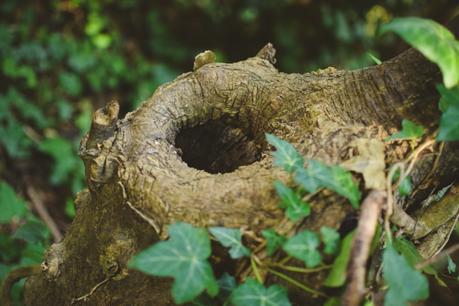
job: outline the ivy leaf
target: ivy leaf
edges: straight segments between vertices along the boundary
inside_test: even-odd
[[[440,127],[438,136],[438,140],[450,141],[459,140],[459,120],[457,120],[459,113],[459,86],[449,89],[447,89],[444,85],[440,84],[437,88],[441,95],[439,106],[440,109],[443,113],[440,120]]]
[[[437,90],[440,94],[440,96],[439,107],[442,112],[445,112],[450,106],[454,106],[459,107],[459,86],[453,87],[455,88],[447,89],[443,84],[439,84],[438,86],[437,84]]]
[[[411,178],[410,176],[406,176],[400,183],[398,189],[400,196],[406,196],[412,193],[412,185]]]
[[[289,306],[291,305],[286,294],[286,290],[282,287],[278,285],[274,285],[267,288],[253,279],[249,278],[244,283],[234,290],[231,297],[231,301],[234,306]]]
[[[448,259],[447,268],[449,274],[452,274],[456,272],[456,265],[450,256],[448,254],[447,261]]]
[[[303,156],[289,143],[271,134],[267,133],[265,134],[267,142],[272,145],[277,149],[272,154],[274,158],[274,165],[284,168],[284,170],[290,173],[294,172],[294,171],[303,167],[304,161]]]
[[[234,277],[225,272],[217,281],[220,290],[219,291],[218,295],[212,298],[206,294],[202,294],[191,302],[191,305],[196,306],[208,306],[227,305],[226,302],[237,285],[236,281]]]
[[[346,271],[347,267],[350,257],[353,238],[355,234],[355,230],[345,236],[341,244],[341,247],[339,253],[334,262],[331,270],[329,274],[323,284],[328,287],[338,287],[342,286],[345,282],[346,278]]]
[[[311,193],[315,192],[318,188],[325,187],[347,198],[353,207],[357,208],[359,205],[361,195],[357,184],[353,181],[351,173],[339,166],[329,166],[317,160],[309,160],[307,169],[300,169],[296,174],[294,178],[297,183]]]
[[[394,32],[401,36],[406,42],[419,51],[428,59],[438,65],[443,75],[443,81],[446,87],[450,88],[458,84],[459,80],[459,43],[451,32],[441,25],[432,20],[425,19],[414,17],[407,17],[405,18],[395,18],[390,23],[383,25],[381,29],[382,33],[387,32]]]
[[[212,268],[207,259],[211,254],[211,246],[208,234],[206,229],[196,228],[189,224],[183,223],[177,223],[169,226],[169,232],[170,236],[169,240],[156,243],[138,254],[130,261],[129,267],[136,269],[148,274],[158,276],[169,276],[175,278],[172,288],[172,295],[176,303],[180,304],[190,301],[206,289],[209,295],[214,296],[218,293],[218,285],[213,274]]]
[[[388,245],[385,250],[383,256],[383,275],[385,281],[389,287],[389,289],[385,297],[384,306],[407,306],[409,301],[410,302],[426,299],[429,294],[428,282],[425,276],[420,272],[412,268],[404,256],[398,254],[392,245]]]
[[[459,105],[451,105],[442,115],[440,120],[440,124],[439,133],[436,139],[443,141],[452,141],[459,140]]]
[[[414,244],[410,241],[402,237],[398,237],[393,240],[393,246],[397,252],[401,253],[403,256],[412,267],[414,267],[419,263],[425,260],[416,248]],[[423,272],[432,275],[436,275],[437,273],[434,268],[429,265],[422,269]]]
[[[240,258],[244,256],[250,256],[250,250],[243,246],[241,239],[241,233],[240,229],[236,229],[221,227],[212,227],[208,229],[212,235],[224,246],[230,248],[229,251],[231,258],[235,259]]]
[[[312,268],[321,263],[322,257],[320,253],[317,249],[320,244],[319,238],[317,234],[311,231],[306,230],[301,232],[290,238],[287,241],[283,246],[283,250],[289,255],[301,260],[305,262],[306,266]]]
[[[305,217],[309,216],[310,212],[310,208],[309,204],[302,201],[295,191],[285,185],[280,181],[276,180],[274,183],[275,190],[282,201],[281,203],[281,207],[286,209],[285,213],[288,218],[295,222]]]
[[[12,187],[8,183],[4,182],[0,182],[0,224],[5,224],[10,222],[14,218],[20,218],[24,216],[27,211],[27,207],[26,202],[17,195]]]
[[[324,251],[325,253],[330,255],[335,253],[337,250],[339,245],[340,237],[339,233],[334,229],[329,227],[323,226],[320,230],[322,240],[325,246]]]
[[[425,130],[423,126],[422,125],[418,125],[411,121],[403,118],[402,123],[402,130],[398,132],[393,134],[389,137],[385,139],[386,141],[399,140],[403,140],[407,139],[408,140],[420,138],[425,132]]]
[[[262,236],[266,239],[267,243],[267,252],[268,256],[271,256],[276,251],[284,244],[287,239],[283,236],[276,233],[277,232],[273,229],[267,229],[262,231]]]

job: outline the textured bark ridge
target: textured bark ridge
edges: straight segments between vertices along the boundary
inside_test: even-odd
[[[275,49],[268,44],[255,57],[232,64],[214,63],[214,58],[208,53],[196,58],[195,69],[162,86],[137,110],[118,120],[118,104],[114,101],[95,113],[90,133],[82,141],[80,154],[85,163],[88,189],[79,193],[76,201],[78,214],[63,241],[52,246],[48,252],[42,273],[27,280],[25,297],[27,305],[68,305],[73,304],[100,305],[172,305],[169,289],[170,281],[146,276],[136,271],[128,271],[126,264],[132,255],[159,239],[167,238],[167,225],[176,221],[188,222],[198,226],[244,227],[257,233],[262,229],[272,227],[281,231],[296,231],[282,222],[283,215],[278,207],[272,184],[276,177],[288,182],[287,176],[274,166],[263,134],[270,132],[292,143],[307,159],[314,158],[333,164],[344,162],[354,153],[350,143],[358,138],[383,139],[398,128],[402,119],[406,118],[427,126],[431,137],[438,121],[437,98],[434,85],[439,72],[412,49],[381,65],[357,71],[341,71],[331,68],[304,74],[283,74],[273,66]],[[414,186],[423,186],[415,196],[424,196],[458,170],[453,148],[446,146],[440,158],[434,154],[422,154],[413,175]],[[316,230],[324,225],[339,228],[346,216],[354,213],[344,199],[325,191],[314,198],[312,216],[301,226]],[[413,148],[407,143],[386,145],[386,163],[390,164],[404,158]],[[312,299],[289,287],[294,299]],[[434,161],[439,161],[435,177],[429,176]]]

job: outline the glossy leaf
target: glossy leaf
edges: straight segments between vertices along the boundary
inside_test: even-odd
[[[323,226],[320,230],[321,237],[323,242],[325,246],[323,251],[327,254],[334,254],[337,250],[339,246],[340,238],[340,236],[338,232],[334,229],[329,227]]]
[[[177,223],[169,226],[169,232],[170,236],[169,240],[156,243],[138,254],[130,261],[129,267],[136,269],[148,274],[158,276],[167,276],[175,278],[172,288],[172,294],[176,303],[182,303],[190,301],[206,289],[210,296],[215,296],[218,292],[218,285],[214,277],[211,265],[207,260],[211,253],[211,246],[208,234],[206,229],[196,228],[189,224],[183,223]]]
[[[272,154],[274,158],[274,165],[284,168],[285,171],[291,173],[298,169],[303,167],[304,161],[302,155],[289,143],[271,134],[266,133],[266,139],[269,144],[273,145],[276,149]]]
[[[389,141],[394,140],[408,140],[420,138],[425,133],[425,129],[422,125],[418,125],[411,121],[406,119],[405,119],[403,120],[402,121],[402,130],[398,132],[391,135],[390,137],[386,138],[386,142],[388,139]]]
[[[412,302],[426,299],[429,294],[428,282],[425,276],[420,272],[414,269],[402,255],[399,255],[392,245],[388,245],[384,251],[383,256],[383,277],[388,286],[388,292],[386,293],[384,305],[387,306],[408,306],[408,302]]]
[[[353,180],[351,173],[339,166],[329,166],[317,160],[310,160],[306,169],[300,169],[294,177],[295,181],[309,192],[314,193],[318,188],[325,187],[347,198],[353,207],[357,208],[359,205],[361,195],[357,184]]]
[[[395,18],[389,23],[382,26],[381,32],[394,32],[401,36],[406,42],[419,51],[428,59],[438,65],[443,75],[443,81],[446,87],[450,88],[458,84],[459,80],[459,43],[451,32],[441,25],[432,20],[425,19],[414,17],[408,17],[404,18]]]
[[[240,229],[236,229],[221,227],[212,227],[208,229],[212,235],[224,246],[229,248],[229,253],[231,258],[235,259],[240,258],[244,256],[250,256],[250,250],[243,245],[241,241],[241,233]]]
[[[267,229],[262,231],[262,236],[266,239],[267,243],[267,247],[266,248],[268,256],[270,256],[281,247],[285,243],[287,239],[283,236],[276,233],[277,232],[273,229]]]
[[[310,207],[308,203],[303,202],[296,192],[292,189],[283,184],[282,182],[277,180],[274,184],[275,189],[282,202],[281,203],[281,207],[285,209],[285,213],[288,218],[294,222],[304,218],[305,217],[309,216],[310,212]]]
[[[285,289],[278,285],[273,285],[267,288],[253,279],[248,278],[242,285],[235,289],[231,297],[231,301],[234,306],[289,306],[291,305],[288,299],[287,294]]]
[[[306,266],[312,268],[316,266],[321,263],[322,257],[318,249],[320,242],[319,238],[317,234],[311,231],[306,230],[301,232],[290,238],[287,241],[283,246],[283,250],[289,255],[304,261]]]

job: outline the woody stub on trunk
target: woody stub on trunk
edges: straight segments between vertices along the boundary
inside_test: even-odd
[[[424,142],[435,138],[439,115],[435,85],[441,77],[437,68],[412,49],[383,64],[356,71],[343,71],[330,68],[304,74],[284,74],[275,68],[275,50],[269,43],[254,57],[235,63],[216,63],[212,52],[206,51],[196,58],[193,70],[162,86],[137,110],[118,120],[119,105],[113,101],[94,114],[91,131],[81,142],[80,154],[85,164],[88,189],[81,191],[76,198],[77,212],[74,222],[62,241],[50,247],[40,272],[27,280],[25,298],[28,305],[173,305],[169,279],[152,277],[127,268],[127,263],[133,255],[160,239],[166,239],[168,225],[181,220],[199,227],[218,226],[242,228],[258,237],[262,229],[273,228],[288,235],[306,228],[318,231],[323,225],[349,232],[356,225],[359,215],[343,198],[324,189],[312,199],[312,215],[300,224],[293,225],[285,221],[272,182],[277,178],[289,184],[289,177],[272,163],[271,148],[265,141],[265,133],[271,133],[293,144],[306,160],[313,159],[354,168],[351,161],[357,156],[373,156],[383,174],[391,165],[404,160]],[[418,225],[417,205],[431,193],[453,181],[459,166],[457,145],[431,142],[429,148],[419,152],[411,173],[415,192],[409,197],[395,197],[392,222],[421,242],[420,252],[427,257],[432,256],[441,246],[421,245],[431,240],[446,240],[456,221],[457,210],[451,210],[438,230],[429,231]],[[383,140],[398,129],[403,118],[426,126],[428,131],[422,140],[388,142]],[[383,215],[386,204],[385,183],[353,171],[355,179],[359,181],[363,200],[378,189]],[[321,305],[324,300],[286,284],[292,303],[299,305]],[[237,271],[247,269],[245,261],[230,261],[223,252],[216,250],[221,259],[213,264],[215,271]],[[327,273],[319,273],[312,276],[296,274],[297,280],[314,286],[320,284]],[[283,282],[267,274],[267,282]],[[247,244],[256,248],[258,241],[248,239]]]

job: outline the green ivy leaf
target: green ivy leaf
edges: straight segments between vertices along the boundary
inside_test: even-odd
[[[24,217],[27,211],[27,207],[26,202],[17,195],[12,187],[8,183],[4,182],[0,182],[0,224],[8,223],[14,218],[19,218]]]
[[[34,244],[45,242],[49,239],[50,233],[47,227],[39,220],[35,218],[32,218],[16,230],[12,237],[16,239],[21,239],[29,243]]]
[[[402,237],[398,237],[393,240],[393,246],[397,252],[401,253],[407,261],[413,268],[419,263],[425,260],[416,248],[414,244],[410,241]],[[425,273],[432,275],[436,275],[437,273],[434,268],[429,265],[425,267],[421,270]]]
[[[207,259],[211,254],[211,246],[208,234],[206,229],[196,228],[189,224],[183,223],[177,223],[169,226],[169,232],[170,236],[169,240],[159,242],[155,244],[136,255],[129,263],[129,267],[136,269],[148,274],[158,276],[169,276],[175,279],[172,288],[172,295],[176,303],[184,303],[190,301],[206,289],[210,296],[215,296],[218,292],[218,285],[213,274],[212,268]]]
[[[426,299],[429,294],[428,282],[425,276],[420,272],[412,268],[404,256],[398,254],[392,245],[388,245],[384,251],[383,256],[383,277],[389,288],[385,298],[384,306],[407,306],[409,301],[410,302]]]
[[[42,141],[39,145],[39,149],[44,152],[52,156],[55,162],[51,176],[51,183],[56,184],[62,183],[66,181],[69,176],[77,171],[77,168],[82,166],[79,159],[76,158],[73,150],[73,146],[71,142],[66,139],[59,137],[55,137],[51,138],[48,138]]]
[[[355,234],[355,230],[345,236],[341,244],[341,247],[338,255],[333,263],[332,268],[325,281],[324,280],[324,285],[328,287],[338,287],[342,286],[345,282],[346,278],[346,271],[347,267],[350,257],[353,238]]]
[[[447,268],[449,274],[452,274],[456,272],[456,265],[450,256],[448,254],[447,261],[448,259]]]
[[[418,125],[411,121],[403,118],[402,123],[402,130],[396,133],[385,139],[386,141],[399,140],[403,140],[407,139],[408,140],[420,138],[425,133],[425,129],[422,125]]]
[[[439,133],[436,139],[443,141],[452,141],[459,140],[459,105],[451,105],[442,115],[440,121],[440,126]]]
[[[400,196],[406,196],[412,193],[412,185],[411,178],[410,176],[406,176],[400,183],[398,189]]]
[[[81,94],[82,90],[82,86],[81,82],[79,78],[76,74],[65,72],[63,72],[59,74],[59,81],[60,85],[66,93],[74,97],[75,97]]]
[[[281,181],[275,180],[274,185],[275,189],[282,202],[281,203],[281,207],[285,209],[285,213],[288,218],[295,222],[305,217],[309,216],[310,212],[310,207],[308,203],[303,202],[296,192],[282,183]]]
[[[273,229],[267,229],[262,231],[262,236],[266,239],[267,243],[267,252],[268,256],[271,256],[276,251],[285,243],[287,239],[283,236],[276,233],[277,232]]]
[[[208,229],[212,235],[224,246],[230,248],[229,251],[231,258],[235,259],[240,258],[244,256],[250,256],[250,250],[243,245],[241,241],[241,233],[240,229],[236,229],[221,227],[212,227]]]
[[[218,295],[212,298],[206,294],[202,294],[191,302],[191,305],[196,306],[208,306],[227,305],[226,301],[227,301],[233,291],[237,286],[236,281],[234,277],[225,272],[217,281],[219,287],[219,291]]]
[[[453,87],[455,88],[448,89],[442,84],[438,84],[437,86],[437,90],[440,94],[440,96],[439,107],[442,112],[445,112],[450,106],[454,106],[459,107],[459,86]]]
[[[298,170],[294,178],[297,183],[311,193],[315,192],[318,188],[325,187],[347,198],[353,207],[356,209],[359,205],[361,195],[357,184],[353,181],[351,173],[339,166],[329,166],[317,160],[310,160],[306,169],[302,169]]]
[[[248,278],[244,283],[234,290],[231,296],[231,301],[234,306],[289,306],[291,305],[288,299],[285,289],[278,285],[273,285],[266,289],[263,285],[252,279]]]
[[[334,229],[329,227],[323,226],[320,230],[322,240],[325,246],[324,251],[325,253],[330,255],[335,253],[337,251],[339,244],[340,240],[340,236],[338,232]]]
[[[459,80],[459,43],[451,32],[441,25],[432,20],[425,19],[414,17],[407,17],[405,18],[395,18],[390,23],[383,25],[381,29],[382,33],[387,32],[394,32],[401,36],[406,42],[421,52],[425,57],[439,66],[443,76],[443,81],[446,87],[450,88],[458,84]]]
[[[272,145],[276,148],[276,151],[272,154],[274,158],[274,165],[284,168],[285,171],[291,173],[298,169],[303,168],[304,160],[301,154],[289,143],[271,134],[267,133],[265,134],[267,142]]]
[[[312,268],[321,263],[322,257],[318,249],[320,242],[319,238],[317,234],[311,231],[306,230],[301,232],[290,238],[287,241],[283,246],[283,250],[289,255],[301,260],[305,262],[306,266]]]

